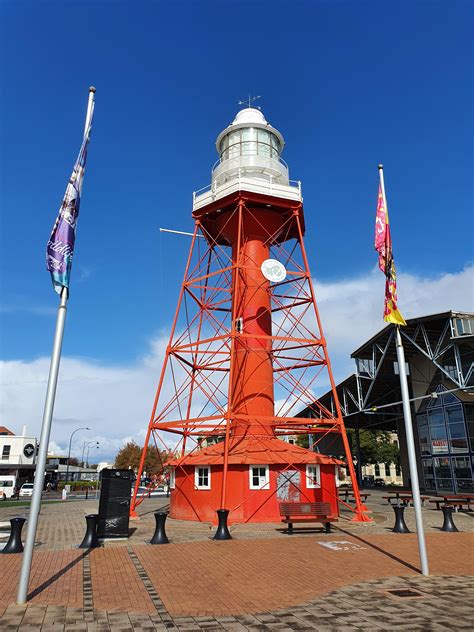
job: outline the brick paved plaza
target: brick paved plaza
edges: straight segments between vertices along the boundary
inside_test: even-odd
[[[458,512],[454,519],[461,533],[442,533],[439,529],[443,520],[440,512],[428,507],[424,511],[431,578],[420,576],[416,535],[392,533],[393,512],[375,491],[370,504],[376,522],[369,524],[350,523],[350,513],[344,513],[333,533],[327,535],[317,528],[305,528],[289,537],[278,525],[237,525],[231,528],[233,540],[219,543],[212,540],[215,526],[169,520],[166,525],[171,544],[162,546],[148,545],[154,526],[153,512],[166,504],[167,499],[149,499],[140,506],[141,520],[131,522],[132,534],[128,541],[114,542],[89,552],[77,549],[85,530],[84,514],[97,512],[97,501],[81,501],[44,505],[41,512],[30,585],[30,599],[27,607],[16,606],[15,602],[21,555],[5,555],[0,558],[0,598],[1,630],[164,630],[168,629],[287,630],[458,630],[471,628],[474,611],[474,540],[472,515]],[[16,515],[27,515],[26,507],[0,508],[0,522]],[[413,594],[403,597],[387,592],[394,588],[411,589]],[[405,517],[409,527],[414,528],[413,508],[407,508]]]

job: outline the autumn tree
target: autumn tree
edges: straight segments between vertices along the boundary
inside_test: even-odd
[[[118,453],[115,459],[115,467],[118,469],[132,469],[137,473],[142,455],[142,448],[133,441],[129,441]],[[162,473],[164,464],[168,457],[167,453],[159,451],[155,446],[149,446],[146,455],[144,469],[148,476],[156,475]]]

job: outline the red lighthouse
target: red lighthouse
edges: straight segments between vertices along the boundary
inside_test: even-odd
[[[280,157],[285,143],[281,134],[266,121],[260,110],[250,107],[240,110],[232,124],[217,137],[216,145],[220,158],[213,169],[211,186],[193,195],[194,234],[171,334],[152,412],[131,510],[138,504],[137,492],[150,436],[166,445],[170,454],[168,465],[171,491],[170,516],[179,519],[215,521],[217,508],[229,509],[229,522],[280,522],[278,503],[285,500],[329,502],[334,517],[339,512],[336,482],[339,461],[317,452],[320,437],[341,438],[353,484],[356,503],[356,519],[365,521],[344,425],[338,404],[333,412],[328,410],[314,397],[319,380],[328,378],[337,399],[303,240],[305,227],[300,183],[289,180],[288,167]],[[314,450],[305,449],[288,441],[301,434],[314,436]],[[302,408],[310,411],[311,418],[297,415]]]

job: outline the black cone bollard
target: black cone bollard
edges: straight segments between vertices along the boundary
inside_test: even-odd
[[[156,526],[154,534],[149,544],[165,544],[169,543],[165,530],[165,523],[167,516],[167,512],[156,512],[154,513],[156,524]]]
[[[89,549],[99,547],[100,545],[97,535],[97,526],[98,514],[91,514],[85,516],[87,525],[86,528],[86,533],[83,540],[77,548],[85,548]]]
[[[404,514],[405,506],[393,506],[395,514],[395,524],[392,531],[396,533],[411,533],[407,526],[404,520]]]
[[[10,519],[11,527],[11,531],[9,539],[6,545],[1,552],[7,554],[19,553],[23,552],[23,547],[21,539],[21,534],[23,526],[27,519],[18,517]]]
[[[453,521],[452,517],[453,507],[447,506],[442,506],[441,508],[443,512],[444,519],[441,531],[450,532],[459,532]]]
[[[217,509],[218,519],[218,527],[213,539],[216,540],[225,540],[232,539],[227,526],[227,521],[229,510],[225,509]]]

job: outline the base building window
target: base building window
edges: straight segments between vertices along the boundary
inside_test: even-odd
[[[211,489],[211,477],[210,466],[195,466],[195,485],[197,489],[201,489],[205,490]]]
[[[269,465],[260,465],[258,466],[249,466],[249,479],[250,489],[270,489],[269,469]]]
[[[317,463],[316,465],[306,465],[306,485],[308,489],[314,488],[318,488],[321,486],[320,479],[320,467]]]

